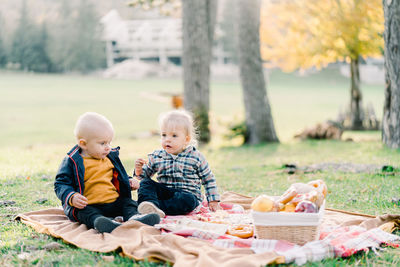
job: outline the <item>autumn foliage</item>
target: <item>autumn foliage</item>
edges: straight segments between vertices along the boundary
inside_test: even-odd
[[[308,0],[281,0],[279,1],[264,1],[261,13],[261,22],[260,33],[262,58],[270,65],[277,66],[286,71],[292,71],[299,68],[304,69],[312,67],[323,67],[332,62],[341,61],[350,62],[351,59],[356,59],[360,56],[365,57],[373,57],[382,56],[384,22],[382,0],[326,0],[322,1]]]

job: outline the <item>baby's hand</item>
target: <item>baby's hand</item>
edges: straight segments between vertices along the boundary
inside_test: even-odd
[[[138,176],[142,174],[142,169],[144,164],[146,164],[146,163],[145,159],[140,158],[135,161],[135,175]]]
[[[72,200],[71,199],[72,206],[73,206],[79,209],[82,209],[86,207],[88,203],[86,202],[88,201],[86,197],[85,197],[79,193],[75,193],[77,194],[74,194]]]
[[[131,190],[137,190],[140,186],[140,182],[136,179],[132,178],[134,179],[129,179],[129,183],[130,183]]]
[[[213,211],[219,210],[222,208],[219,206],[219,202],[217,201],[210,201],[208,204],[210,210]]]

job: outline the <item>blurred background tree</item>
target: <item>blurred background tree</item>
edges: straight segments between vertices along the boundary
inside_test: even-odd
[[[7,62],[7,54],[5,45],[3,41],[3,38],[0,34],[0,68],[5,66]]]
[[[27,11],[26,1],[24,0],[22,5],[20,14],[21,14],[18,26],[14,34],[12,43],[11,58],[12,62],[18,65],[20,69],[28,71],[47,72],[51,71],[51,62],[47,50],[48,35],[46,26],[43,22],[41,29],[39,25],[32,23]]]
[[[75,31],[74,34],[76,38],[71,38],[72,54],[70,54],[73,63],[72,66],[73,69],[81,72],[87,72],[98,68],[105,67],[105,54],[104,56],[105,47],[101,39],[101,30],[99,24],[100,17],[96,13],[93,4],[87,0],[81,0],[75,19],[72,20]]]
[[[385,96],[384,111],[383,118],[382,137],[384,144],[391,148],[400,148],[400,52],[399,48],[400,38],[399,34],[400,32],[400,2],[398,1],[383,0],[385,23],[384,21],[385,29],[384,33],[385,47],[385,81],[386,79]]]
[[[74,2],[74,8],[70,7],[71,1],[62,0],[60,3],[50,4],[55,7],[59,4],[59,11],[55,13],[50,21],[46,15],[32,18],[29,12],[31,9],[26,3],[33,3],[26,0],[21,0],[18,23],[15,29],[11,33],[7,33],[7,37],[12,36],[12,38],[2,39],[7,29],[1,27],[6,24],[0,23],[0,66],[7,66],[8,62],[10,68],[37,72],[75,72],[86,73],[100,68],[105,67],[105,61],[104,44],[101,38],[101,31],[99,23],[99,18],[91,1],[85,0]],[[8,39],[12,40],[7,44],[2,41]],[[6,49],[8,45],[11,49]]]
[[[350,101],[351,129],[362,129],[362,94],[360,88],[359,63],[361,58],[382,56],[383,40],[383,12],[381,0],[371,0],[367,1],[357,0],[328,0],[324,1],[302,0],[283,0],[281,1],[265,1],[262,9],[261,28],[262,56],[264,60],[268,61],[269,65],[281,67],[284,71],[292,71],[298,69],[307,69],[313,67],[321,68],[330,63],[341,61],[350,62],[351,84]]]
[[[68,0],[63,0],[60,5],[59,12],[59,19],[57,24],[54,28],[52,43],[52,57],[59,71],[66,72],[75,71],[85,73],[92,71],[105,66],[105,48],[101,38],[101,30],[99,27],[99,17],[96,13],[93,4],[86,0],[80,1],[78,8],[72,9]]]
[[[276,134],[266,89],[266,85],[260,53],[260,40],[259,36],[260,16],[260,12],[261,0],[254,0],[252,1],[242,0],[235,1],[238,6],[236,8],[238,20],[237,19],[238,27],[238,46],[240,77],[242,87],[245,110],[246,135],[245,142],[252,144],[257,144],[263,142],[278,142],[278,138]]]
[[[224,50],[230,54],[230,62],[234,64],[238,64],[237,37],[237,11],[234,11],[237,4],[235,1],[227,0],[219,1],[219,3],[223,4],[222,9],[222,17],[220,22],[219,20],[219,27],[221,31],[219,37]]]
[[[199,130],[199,141],[205,143],[211,140],[209,125],[210,95],[210,67],[212,56],[212,46],[214,38],[214,33],[216,20],[217,4],[217,0],[205,0],[201,1],[195,0],[186,0],[182,2],[183,43],[183,54],[182,58],[183,62],[184,94],[184,105],[185,109],[190,110],[193,114]]]
[[[69,56],[72,54],[74,49],[73,46],[72,39],[77,37],[74,34],[76,30],[73,21],[73,17],[75,12],[71,12],[73,11],[68,0],[62,0],[58,9],[58,19],[53,27],[51,43],[51,51],[50,49],[51,56],[56,66],[58,71],[65,72],[72,71],[74,65],[73,58]]]
[[[4,41],[4,29],[3,24],[4,26],[3,18],[0,12],[0,68],[4,67],[7,63],[7,55],[8,53],[6,45]]]

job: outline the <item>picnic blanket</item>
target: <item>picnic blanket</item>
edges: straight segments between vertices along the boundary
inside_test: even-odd
[[[110,234],[101,234],[96,231],[78,223],[69,221],[60,208],[53,208],[19,214],[17,219],[32,227],[38,232],[48,234],[81,248],[99,252],[109,252],[121,249],[121,255],[140,260],[146,259],[164,261],[174,263],[175,266],[258,266],[275,263],[286,263],[295,262],[300,265],[308,261],[318,261],[326,258],[335,257],[349,256],[359,251],[376,250],[383,244],[394,246],[398,246],[400,237],[389,233],[400,221],[400,215],[392,215],[374,216],[335,210],[327,209],[322,224],[320,239],[300,246],[281,240],[241,239],[211,231],[197,230],[192,228],[182,229],[174,233],[141,224],[140,222],[130,221],[117,228]],[[227,192],[222,195],[222,205],[227,211],[240,214],[241,210],[236,208],[239,203],[247,211],[253,198],[232,192]],[[163,222],[167,223],[177,218],[167,216]],[[207,210],[202,209],[199,213],[207,214]],[[191,213],[188,218],[195,215]]]

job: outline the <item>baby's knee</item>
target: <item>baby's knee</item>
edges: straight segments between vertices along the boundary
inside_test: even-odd
[[[142,179],[140,183],[140,187],[138,189],[138,193],[141,193],[146,192],[150,190],[153,191],[155,187],[154,184],[154,182],[150,179]]]
[[[189,193],[186,193],[181,195],[181,200],[179,200],[183,203],[185,203],[187,213],[193,210],[197,207],[199,203],[197,199],[194,195]]]

